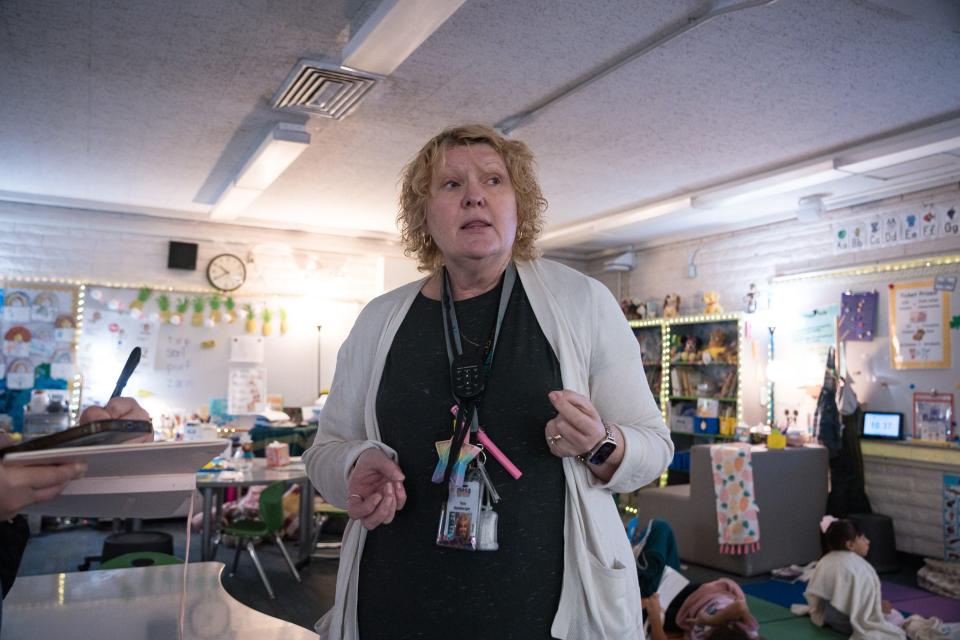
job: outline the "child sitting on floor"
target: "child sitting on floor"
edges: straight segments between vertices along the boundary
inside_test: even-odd
[[[850,636],[851,640],[871,640],[903,639],[907,636],[900,627],[904,618],[886,601],[882,601],[880,580],[874,568],[864,559],[869,550],[869,540],[852,520],[840,520],[827,516],[821,523],[826,553],[817,564],[804,595],[810,607],[810,619],[819,626],[827,626]]]
[[[758,624],[749,611],[744,594],[737,584],[726,578],[703,584],[690,583],[677,572],[679,562],[674,533],[667,522],[657,519],[651,521],[643,535],[635,535],[636,522],[627,530],[632,540],[637,539],[637,560],[643,607],[650,626],[650,639],[655,640],[667,640],[667,632],[682,633],[684,638],[695,640],[748,640],[758,638]],[[658,586],[670,601],[661,603]]]

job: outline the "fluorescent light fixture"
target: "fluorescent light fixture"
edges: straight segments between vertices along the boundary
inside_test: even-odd
[[[234,219],[241,213],[291,165],[309,145],[311,138],[302,125],[286,123],[278,123],[268,134],[243,166],[238,175],[223,193],[211,213],[212,219]]]
[[[643,221],[663,216],[690,208],[690,198],[677,198],[664,201],[647,206],[611,214],[585,222],[573,224],[543,233],[540,238],[540,243],[546,245],[551,244],[555,245],[562,241],[569,242],[571,238],[583,236],[588,237],[599,233],[608,232]]]
[[[789,169],[785,171],[770,172],[757,177],[739,181],[691,198],[693,209],[714,209],[737,205],[766,197],[784,194],[814,186],[845,177],[850,177],[848,173],[836,169],[832,158],[815,162]]]
[[[388,76],[461,6],[465,0],[383,0],[373,14],[352,37],[342,51],[342,62],[343,66]]]
[[[960,181],[960,173],[955,168],[945,173],[939,173],[931,175],[924,175],[912,180],[891,180],[876,188],[864,191],[860,191],[850,194],[823,198],[823,206],[826,211],[830,211],[885,199],[927,189],[939,187]]]
[[[852,152],[842,154],[836,158],[836,168],[849,173],[862,174],[960,148],[960,120],[953,120],[864,146]]]
[[[216,219],[223,220],[236,218],[241,213],[258,197],[262,194],[262,190],[250,189],[245,189],[231,185],[223,194],[211,212],[210,219]]]
[[[265,138],[240,172],[234,184],[240,188],[264,190],[278,178],[309,146],[311,138],[302,125],[279,123]]]

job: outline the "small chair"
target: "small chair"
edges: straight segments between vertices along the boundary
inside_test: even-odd
[[[223,527],[214,549],[215,558],[223,535],[232,535],[238,540],[230,575],[235,574],[242,548],[245,546],[271,599],[275,598],[274,592],[254,549],[254,541],[271,535],[279,548],[295,580],[300,583],[301,579],[282,541],[280,533],[284,521],[282,502],[285,486],[284,482],[276,482],[263,489],[259,499],[259,519],[242,519]]]
[[[101,570],[154,566],[183,564],[183,560],[177,557],[165,553],[153,552],[133,552],[118,556],[102,563],[100,567]]]
[[[328,503],[321,496],[314,496],[314,511],[313,538],[311,542],[312,557],[322,559],[338,559],[342,541],[324,542],[318,542],[324,526],[333,518],[337,517],[341,518],[347,515],[346,511]]]
[[[173,555],[173,538],[171,534],[161,531],[133,531],[127,532],[113,533],[104,539],[101,556],[86,556],[83,563],[77,567],[79,571],[89,570],[93,561],[104,563],[122,555],[139,552],[153,552]]]

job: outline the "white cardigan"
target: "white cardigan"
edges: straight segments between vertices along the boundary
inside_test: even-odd
[[[639,585],[634,558],[611,492],[630,492],[658,478],[672,458],[673,445],[644,375],[639,347],[613,296],[602,284],[558,263],[542,259],[517,263],[518,273],[536,318],[558,358],[564,387],[588,396],[604,420],[617,424],[625,436],[623,461],[609,482],[602,483],[574,458],[562,459],[566,484],[563,579],[560,603],[551,628],[552,635],[561,639],[643,638]],[[421,279],[376,298],[365,307],[339,352],[335,379],[323,411],[315,444],[302,456],[312,483],[329,503],[345,507],[347,479],[361,451],[377,446],[396,461],[397,453],[381,442],[374,405],[387,355],[399,326],[424,283]],[[322,638],[352,640],[358,638],[357,589],[360,562],[366,531],[359,521],[351,521],[344,532],[334,605],[316,625]]]

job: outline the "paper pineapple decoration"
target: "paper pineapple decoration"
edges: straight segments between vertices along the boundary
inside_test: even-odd
[[[219,324],[222,320],[222,314],[220,310],[221,304],[223,302],[219,296],[215,294],[209,299],[209,305],[211,310],[210,319],[215,324]]]
[[[166,294],[160,294],[157,299],[157,304],[160,311],[160,319],[162,323],[170,323],[171,318],[170,307],[170,297]]]
[[[225,317],[228,324],[232,324],[236,320],[237,314],[235,310],[235,302],[232,297],[227,297],[224,304],[226,311]]]
[[[245,328],[247,334],[255,334],[257,329],[255,311],[251,304],[244,304],[244,310],[246,314],[246,323]]]
[[[143,315],[144,305],[152,294],[152,290],[148,287],[142,287],[138,291],[136,300],[131,302],[129,307],[132,316],[138,318]]]
[[[268,308],[264,307],[261,315],[262,323],[262,335],[266,337],[272,335],[272,312]]]

